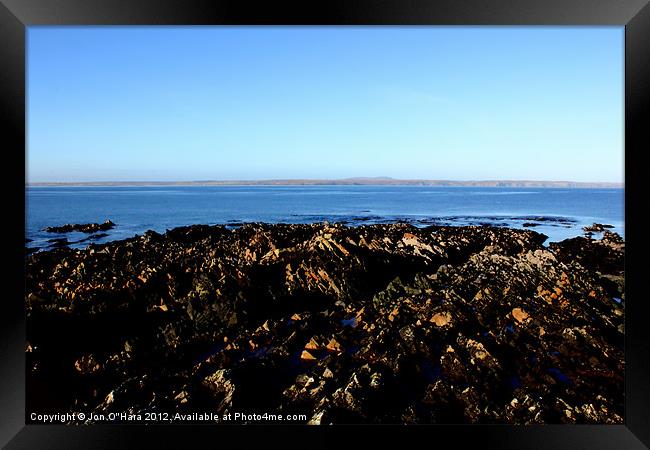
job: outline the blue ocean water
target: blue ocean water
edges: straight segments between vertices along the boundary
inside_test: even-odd
[[[408,222],[416,226],[436,224],[450,225],[485,224],[523,228],[525,224],[549,237],[547,243],[584,234],[582,228],[595,222],[613,225],[613,230],[624,236],[624,189],[492,188],[397,186],[196,186],[122,187],[30,187],[26,189],[27,221],[26,237],[32,240],[27,246],[45,249],[53,245],[48,240],[65,236],[72,243],[88,237],[85,233],[52,234],[43,231],[44,227],[75,223],[90,223],[111,220],[117,225],[106,236],[95,239],[96,243],[131,237],[149,230],[160,232],[179,226],[194,224],[221,224],[233,226],[246,222],[305,223],[324,221],[345,223],[352,226],[371,223]],[[89,240],[71,245],[75,247],[86,247]]]

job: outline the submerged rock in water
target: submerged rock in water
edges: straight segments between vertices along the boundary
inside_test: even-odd
[[[574,238],[544,247],[545,236],[534,231],[489,227],[417,227],[401,224],[348,227],[338,224],[245,224],[234,229],[222,226],[189,226],[78,250],[63,248],[26,256],[27,357],[27,410],[32,411],[144,412],[239,411],[273,411],[306,415],[302,423],[623,423],[624,241],[615,233],[605,232],[601,240]]]
[[[51,247],[55,248],[60,247],[64,247],[68,246],[71,242],[68,241],[67,238],[53,238],[46,241],[50,244]]]
[[[78,241],[75,242],[77,243],[81,243],[91,241],[93,241],[104,238],[109,236],[109,234],[105,233],[95,233],[97,234],[92,234]]]
[[[87,233],[93,233],[101,231],[106,231],[114,227],[115,225],[112,221],[107,220],[101,224],[97,223],[81,224],[67,224],[60,226],[46,227],[44,231],[52,233],[66,233],[75,231]]]

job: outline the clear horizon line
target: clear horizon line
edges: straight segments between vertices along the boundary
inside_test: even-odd
[[[400,178],[396,178],[384,176],[366,177],[331,178],[271,178],[249,179],[213,179],[191,180],[114,180],[60,181],[26,181],[25,185],[99,185],[103,184],[120,185],[137,184],[141,185],[148,184],[190,184],[213,183],[228,185],[234,185],[239,183],[248,184],[278,183],[303,184],[307,183],[318,184],[337,183],[364,184],[371,185],[375,183],[379,185],[388,184],[397,184],[401,182],[410,184],[417,183],[435,183],[439,184],[446,183],[458,185],[467,184],[521,183],[534,184],[598,185],[624,186],[624,181],[589,181],[555,180],[513,179],[471,179],[467,180],[451,179]]]

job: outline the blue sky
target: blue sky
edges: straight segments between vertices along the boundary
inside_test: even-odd
[[[27,181],[82,181],[334,178],[361,176],[469,180],[518,179],[593,181],[623,181],[623,35],[623,27],[52,27],[28,28],[28,114]]]

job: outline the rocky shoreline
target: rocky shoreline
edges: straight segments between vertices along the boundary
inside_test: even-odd
[[[38,413],[183,412],[305,414],[301,423],[623,423],[624,325],[624,240],[606,229],[599,240],[581,236],[544,247],[545,236],[532,230],[480,226],[419,228],[405,224],[348,226],[322,223],[303,225],[246,224],[237,228],[196,225],[75,250],[63,247],[26,256],[27,362],[27,410]]]
[[[46,227],[43,231],[50,233],[67,233],[75,231],[91,234],[96,233],[100,231],[105,231],[109,230],[115,226],[114,222],[107,220],[101,224],[97,223],[79,224],[66,224],[62,226],[58,226]]]

